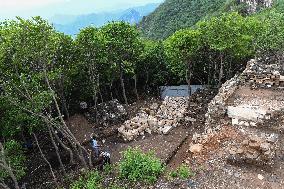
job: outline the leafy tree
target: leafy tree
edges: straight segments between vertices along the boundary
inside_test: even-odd
[[[165,44],[167,51],[166,51],[171,60],[170,62],[171,64],[170,66],[172,71],[181,76],[186,75],[186,79],[188,86],[189,94],[191,94],[191,86],[190,88],[191,83],[193,63],[193,58],[197,53],[199,50],[201,46],[201,32],[198,30],[187,29],[185,30],[180,30],[174,34],[165,41]]]
[[[218,17],[213,17],[207,21],[203,21],[198,23],[198,27],[202,34],[203,42],[204,44],[214,51],[218,52],[218,57],[216,60],[212,60],[213,63],[219,67],[219,71],[218,86],[219,88],[221,86],[224,75],[224,67],[227,66],[229,70],[231,70],[233,58],[230,60],[226,59],[230,56],[233,57],[245,57],[253,55],[252,47],[253,37],[247,29],[248,29],[246,25],[246,20],[242,16],[235,12],[228,14],[224,14]]]
[[[25,125],[33,136],[40,151],[42,157],[48,165],[55,181],[57,180],[54,174],[50,164],[40,148],[37,137],[35,133],[36,130],[48,130],[57,155],[63,171],[65,172],[56,144],[53,140],[58,139],[54,131],[59,129],[68,140],[77,154],[83,164],[87,167],[82,151],[83,150],[88,153],[80,144],[68,128],[62,115],[58,101],[55,84],[60,78],[62,67],[57,65],[60,63],[58,55],[60,47],[58,40],[58,36],[52,27],[45,21],[38,17],[36,17],[31,20],[25,20],[18,18],[18,21],[8,21],[3,23],[0,28],[1,41],[0,46],[1,86],[4,91],[1,97],[11,105],[30,116],[23,116],[22,125]],[[73,162],[73,152],[60,141],[59,141],[70,153],[70,158]],[[30,120],[27,123],[25,119]],[[54,111],[52,111],[54,106]]]
[[[95,104],[95,110],[97,110],[97,95],[99,91],[101,73],[103,66],[106,62],[105,43],[104,37],[101,32],[97,29],[93,27],[88,27],[82,30],[81,30],[76,39],[76,45],[78,49],[79,64],[78,68],[79,68],[78,72],[84,80],[81,80],[80,86],[85,86],[84,88],[92,97],[92,99]],[[87,81],[89,82],[82,82]],[[97,111],[96,114],[97,116]]]
[[[256,40],[255,43],[257,51],[257,56],[263,58],[265,61],[266,57],[266,56],[270,56],[270,60],[274,61],[275,59],[279,63],[283,61],[284,53],[284,14],[276,11],[274,10],[270,10],[272,11],[265,12],[257,16],[258,19],[261,20],[262,25],[261,23],[262,28],[259,29],[261,29],[256,36]],[[284,63],[282,67],[283,69],[284,72]]]
[[[121,84],[123,96],[125,103],[128,104],[126,93],[124,80],[124,76],[126,73],[134,75],[134,65],[138,58],[141,52],[141,46],[142,48],[141,42],[139,39],[139,34],[135,27],[128,24],[124,22],[112,22],[102,27],[101,30],[105,38],[106,42],[106,46],[108,54],[108,62],[111,63],[111,67],[113,78],[118,76]]]
[[[152,88],[156,86],[162,85],[166,83],[169,77],[169,73],[167,69],[167,61],[165,52],[163,44],[161,41],[143,40],[143,47],[144,47],[140,57],[139,60],[138,64],[136,66],[137,71],[139,80],[144,81],[143,85],[145,86],[143,87],[144,91],[146,91],[148,86]],[[139,83],[142,84],[141,82]]]

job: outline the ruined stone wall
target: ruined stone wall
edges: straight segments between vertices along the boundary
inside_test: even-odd
[[[208,107],[208,111],[206,115],[206,125],[209,126],[214,126],[218,122],[220,118],[225,116],[227,110],[226,107],[226,103],[229,97],[234,93],[238,86],[240,82],[241,81],[239,76],[237,74],[236,76],[224,83],[220,89],[219,88],[219,92],[209,104]]]

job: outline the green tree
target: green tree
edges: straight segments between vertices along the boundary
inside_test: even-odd
[[[187,29],[185,30],[180,30],[171,36],[165,41],[166,51],[171,61],[170,60],[171,65],[170,65],[172,72],[176,72],[180,75],[184,75],[186,76],[186,80],[188,85],[189,94],[191,94],[191,86],[190,88],[193,69],[193,63],[194,65],[193,59],[196,55],[198,52],[201,46],[201,32],[198,30]],[[185,74],[184,73],[183,69],[184,71],[185,69]]]
[[[274,60],[278,61],[279,65],[282,61],[283,63],[284,51],[284,14],[276,11],[274,10],[270,10],[272,11],[267,11],[261,14],[256,16],[256,18],[260,20],[262,24],[261,25],[262,27],[260,31],[257,36],[256,34],[255,48],[257,51],[257,56],[262,58],[265,60],[266,56],[270,56],[270,60],[274,61]],[[284,72],[284,64],[282,64],[282,69]]]
[[[128,104],[125,87],[124,79],[124,75],[127,73],[134,74],[134,65],[137,61],[141,52],[141,46],[142,48],[141,42],[139,39],[139,34],[136,28],[124,22],[112,22],[102,27],[101,31],[105,37],[107,50],[108,54],[108,62],[111,63],[112,74],[114,78],[118,75],[121,84],[123,96],[125,103]]]
[[[78,54],[79,60],[79,74],[86,80],[81,80],[81,86],[87,86],[84,88],[92,97],[95,106],[96,114],[97,116],[97,103],[98,99],[97,95],[99,91],[100,87],[100,80],[102,68],[106,61],[105,44],[104,36],[102,34],[97,28],[92,27],[88,27],[81,30],[76,39],[76,44],[79,55]],[[87,81],[89,82],[82,82]]]
[[[203,21],[198,23],[198,27],[202,34],[201,34],[203,39],[203,43],[207,46],[212,50],[218,52],[218,58],[214,60],[210,60],[216,65],[213,67],[219,67],[218,87],[220,87],[222,83],[222,80],[224,76],[224,69],[227,65],[228,70],[232,70],[233,58],[227,59],[229,56],[234,57],[245,57],[253,55],[252,41],[253,43],[254,36],[250,34],[246,24],[246,20],[242,16],[235,12],[228,14],[223,14],[218,17],[213,17],[207,21]]]

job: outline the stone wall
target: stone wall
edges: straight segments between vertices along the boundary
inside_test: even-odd
[[[240,82],[240,77],[236,75],[236,76],[224,83],[220,89],[219,88],[219,92],[209,104],[208,106],[208,110],[206,114],[206,125],[208,126],[212,126],[218,122],[220,118],[225,116],[227,110],[226,103],[228,99],[235,91],[237,89]]]

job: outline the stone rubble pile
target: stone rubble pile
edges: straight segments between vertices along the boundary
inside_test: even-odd
[[[122,122],[126,119],[127,115],[127,112],[124,106],[122,104],[121,105],[117,99],[114,99],[114,100],[98,104],[97,109],[97,111],[98,115],[96,116],[96,113],[95,108],[90,108],[90,110],[87,116],[90,120],[95,121],[95,120],[97,116],[98,120],[99,124],[106,126],[113,124],[116,124]]]
[[[242,74],[245,78],[245,82],[247,82],[253,89],[258,88],[271,88],[272,86],[279,87],[284,87],[284,76],[280,75],[281,65],[279,64],[268,64],[259,60],[257,61],[253,59],[249,61],[246,69]]]
[[[273,164],[273,160],[275,156],[276,147],[276,143],[278,139],[278,135],[274,134],[267,135],[263,133],[261,137],[256,136],[252,136],[247,139],[249,140],[243,140],[239,146],[234,146],[229,149],[230,157],[229,155],[228,160],[234,163],[240,163],[245,162],[250,164],[261,165],[271,165]]]
[[[226,103],[228,99],[235,91],[237,89],[240,82],[240,78],[236,75],[236,76],[224,83],[220,89],[219,88],[219,92],[208,105],[208,110],[205,116],[206,116],[206,126],[211,125],[215,123],[222,117],[226,114],[227,109],[226,108]]]
[[[118,129],[120,136],[122,136],[125,141],[129,141],[133,140],[139,136],[143,136],[147,133],[152,134],[152,133],[167,134],[171,131],[172,128],[177,127],[179,123],[185,119],[184,117],[188,104],[188,97],[166,97],[160,106],[155,103],[149,108],[140,110],[135,117],[129,120],[125,121],[123,125]]]

